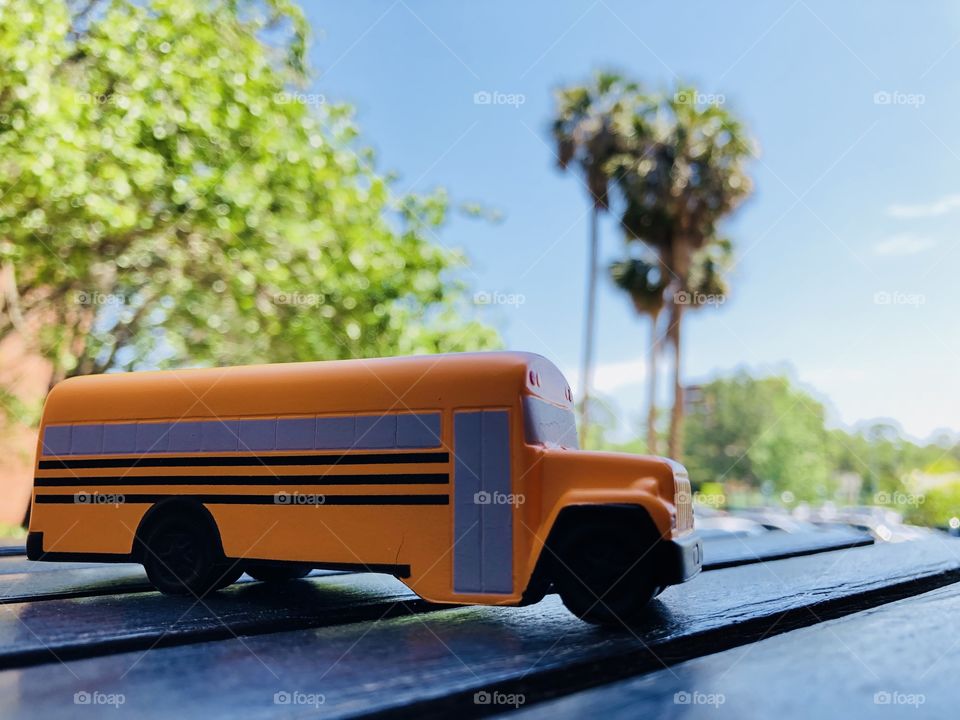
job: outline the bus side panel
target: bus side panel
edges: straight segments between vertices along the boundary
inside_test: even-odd
[[[43,552],[48,553],[67,552],[81,554],[96,554],[127,555],[131,553],[136,530],[149,505],[120,502],[112,504],[101,502],[92,504],[79,500],[74,503],[56,504],[34,503],[31,515],[30,532],[43,532]]]
[[[322,504],[310,506],[270,505],[220,505],[212,503],[207,505],[219,527],[225,555],[236,558],[379,566],[410,566],[412,575],[429,570],[437,551],[446,541],[449,507],[445,505],[381,505],[339,506]]]

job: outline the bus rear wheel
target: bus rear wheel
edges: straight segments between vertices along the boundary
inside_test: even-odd
[[[255,579],[262,582],[273,583],[285,582],[306,577],[312,570],[311,566],[295,563],[283,564],[258,564],[246,568],[246,573]]]
[[[193,595],[199,597],[234,582],[240,575],[239,568],[232,568],[221,556],[211,532],[202,524],[190,517],[161,517],[149,530],[144,539],[143,564],[150,582],[162,593],[176,595]]]
[[[629,625],[640,617],[644,609],[660,589],[653,579],[653,565],[649,542],[633,528],[591,523],[576,529],[568,535],[558,549],[553,576],[555,586],[565,606],[579,618],[595,624],[617,626]]]
[[[236,562],[228,561],[218,567],[218,579],[213,583],[212,590],[221,590],[231,585],[237,581],[244,572],[242,567]]]

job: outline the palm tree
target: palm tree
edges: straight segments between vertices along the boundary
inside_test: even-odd
[[[651,112],[633,113],[629,119],[630,130],[622,134],[624,151],[611,161],[614,171],[613,177],[625,200],[621,222],[628,239],[638,240],[655,250],[669,277],[668,334],[674,355],[673,378],[674,397],[670,425],[668,454],[676,458],[682,454],[683,399],[681,337],[684,312],[693,296],[691,280],[695,256],[718,237],[717,227],[750,193],[752,185],[744,167],[753,150],[740,121],[718,105],[700,105],[695,102],[698,95],[694,89],[681,87],[671,96],[661,98]]]
[[[620,152],[621,135],[615,126],[621,116],[624,103],[630,101],[637,91],[636,84],[626,82],[615,73],[597,73],[591,84],[567,87],[558,91],[556,97],[556,111],[552,126],[552,133],[556,144],[558,165],[563,171],[574,165],[582,172],[588,194],[590,212],[586,312],[581,371],[581,408],[580,441],[584,446],[589,422],[589,405],[593,360],[599,244],[599,216],[609,208],[609,189],[612,182],[610,160]]]
[[[690,273],[688,284],[689,292],[687,308],[696,309],[709,305],[722,304],[729,296],[730,290],[728,275],[733,263],[733,243],[728,237],[712,239],[692,257]]]
[[[662,336],[659,330],[658,320],[665,304],[664,293],[667,283],[660,261],[655,256],[651,259],[643,258],[629,258],[612,263],[610,267],[611,276],[615,284],[629,295],[637,315],[649,317],[651,334],[648,352],[647,373],[648,371],[647,451],[651,454],[657,454],[656,399],[658,357],[660,353]]]

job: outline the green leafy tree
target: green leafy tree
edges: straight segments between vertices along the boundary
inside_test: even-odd
[[[840,430],[831,431],[827,454],[838,471],[856,473],[862,478],[861,501],[866,504],[873,504],[883,499],[882,504],[905,496],[909,498],[927,494],[927,489],[922,485],[941,483],[948,485],[953,484],[950,479],[960,477],[960,463],[951,455],[951,448],[934,443],[919,445],[904,438],[897,427],[887,422],[873,422],[851,433]],[[918,476],[924,478],[919,487],[914,485]],[[906,512],[910,507],[901,507]]]
[[[349,108],[305,91],[306,24],[297,6],[283,0],[173,0],[85,2],[0,0],[0,327],[0,341],[13,332],[28,334],[54,366],[54,380],[74,374],[153,366],[338,358],[482,348],[498,343],[492,330],[463,318],[463,292],[455,274],[464,259],[430,242],[448,212],[445,194],[399,195],[373,166],[372,154],[361,145]]]
[[[873,422],[855,431],[826,428],[824,405],[783,377],[754,378],[743,372],[698,387],[691,397],[687,428],[688,448],[685,460],[695,486],[719,482],[740,490],[752,491],[752,495],[789,492],[796,499],[816,503],[830,500],[885,507],[902,513],[909,521],[927,525],[946,525],[950,518],[960,516],[960,463],[953,456],[949,441],[919,445],[903,437],[897,427],[887,422]],[[842,481],[847,474],[859,475],[859,497],[846,495],[850,490]]]
[[[823,406],[809,395],[795,388],[783,376],[755,379],[741,372],[731,378],[716,380],[699,388],[687,423],[688,450],[685,460],[694,482],[734,482],[756,489],[770,488],[779,493],[788,490],[798,499],[823,500],[832,497],[835,475],[825,449],[827,442]]]
[[[960,482],[953,482],[929,490],[923,494],[923,502],[913,504],[903,509],[905,519],[909,522],[926,526],[949,527],[951,520],[955,523],[960,516]]]

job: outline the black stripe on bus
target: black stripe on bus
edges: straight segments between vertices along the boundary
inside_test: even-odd
[[[35,494],[34,501],[40,504],[71,504],[91,506],[119,504],[151,504],[173,497],[189,498],[205,504],[275,505],[293,507],[298,506],[302,507],[332,505],[449,505],[449,495],[325,495],[320,503],[278,502],[276,495],[183,494],[170,493],[160,494],[103,494],[107,496],[102,502],[92,499],[97,493],[80,493],[66,495],[54,494]],[[87,499],[80,501],[75,495],[83,495]],[[295,500],[296,495],[284,494]],[[110,498],[116,498],[116,503],[110,502]]]
[[[444,485],[449,483],[449,473],[408,473],[404,474],[380,474],[358,475],[344,474],[310,475],[156,475],[147,476],[35,477],[35,487],[110,486],[170,485],[397,485],[420,484]]]
[[[335,455],[267,455],[245,456],[161,456],[105,457],[74,459],[40,459],[39,469],[125,468],[130,467],[183,467],[285,465],[361,465],[382,464],[449,463],[449,452],[414,452],[410,453],[388,453],[368,454],[350,453]]]

